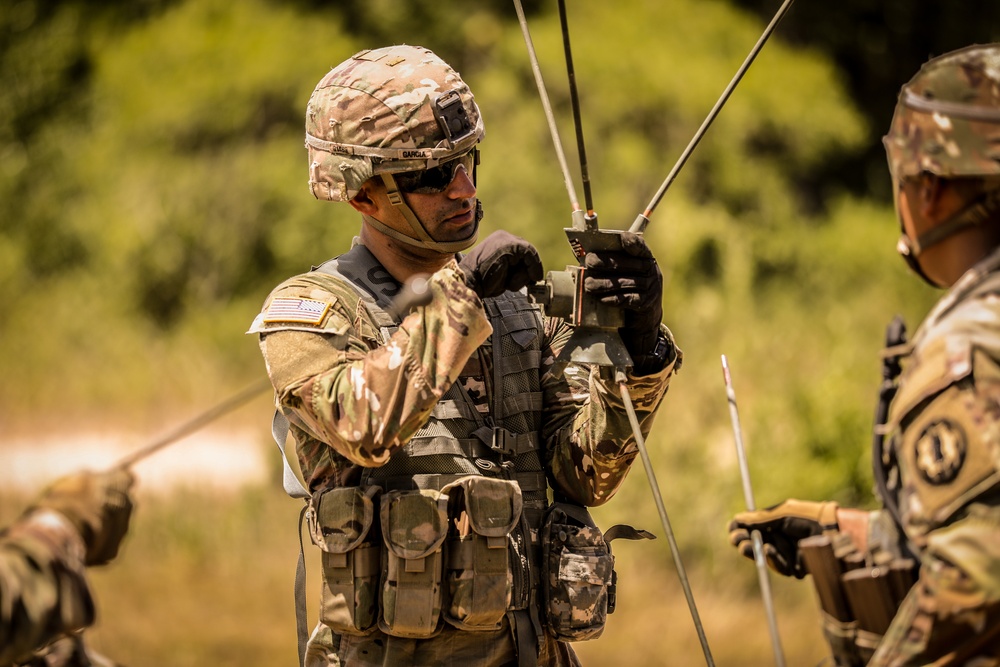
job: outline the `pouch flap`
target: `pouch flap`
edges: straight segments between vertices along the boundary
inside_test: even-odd
[[[527,348],[533,344],[538,337],[537,331],[530,329],[525,329],[511,332],[510,337],[519,345],[523,348]]]
[[[372,525],[374,517],[374,505],[372,497],[379,487],[372,487],[367,493],[358,487],[346,487],[326,490],[314,495],[310,501],[309,528],[311,539],[320,549],[328,553],[345,553],[358,546],[366,537]]]
[[[475,532],[486,537],[503,537],[511,532],[520,519],[523,503],[522,494],[519,485],[512,481],[481,476],[470,476],[461,479],[447,486],[444,490],[461,489],[465,499],[465,508],[468,514],[471,528]]]
[[[596,528],[596,524],[586,507],[564,502],[553,502],[547,511],[545,522],[547,524],[566,524],[575,525],[581,527],[591,527]]]
[[[408,559],[424,558],[440,548],[447,535],[448,525],[447,512],[448,494],[433,490],[407,491],[394,490],[382,495],[381,506],[382,531],[385,543],[389,550],[399,558]]]
[[[579,582],[592,585],[605,585],[611,582],[614,562],[610,556],[593,556],[571,553],[566,553],[560,558],[558,576],[559,580],[569,582]]]
[[[616,539],[636,540],[645,539],[653,540],[657,537],[651,532],[641,529],[637,529],[631,526],[623,524],[617,524],[604,531],[604,540],[608,543]]]

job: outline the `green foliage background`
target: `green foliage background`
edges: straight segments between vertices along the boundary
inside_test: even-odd
[[[536,243],[548,269],[560,269],[572,259],[561,228],[569,225],[569,203],[512,7],[498,0],[469,3],[391,0],[320,2],[190,0],[119,2],[17,0],[0,12],[0,345],[0,417],[6,425],[71,431],[108,418],[128,429],[212,405],[264,373],[254,339],[243,334],[271,286],[345,249],[360,223],[352,209],[315,201],[308,192],[301,122],[308,94],[328,69],[361,48],[402,41],[429,46],[456,66],[472,86],[487,123],[479,190],[487,212],[484,234],[503,227]],[[784,38],[778,30],[653,214],[647,237],[668,279],[664,312],[686,356],[648,443],[684,558],[705,581],[752,596],[754,569],[731,553],[723,526],[743,502],[719,359],[725,353],[732,367],[758,505],[794,496],[871,506],[868,452],[884,325],[899,311],[914,325],[938,295],[910,276],[893,251],[897,227],[891,205],[873,194],[886,191],[887,172],[871,176],[871,188],[858,190],[856,174],[830,170],[868,151],[884,132],[849,93],[844,73],[828,52]],[[720,0],[621,0],[571,3],[570,20],[595,204],[603,228],[626,228],[647,204],[764,28],[760,17]],[[574,172],[576,159],[556,3],[526,2],[532,34]],[[661,532],[642,468],[638,465],[616,500],[596,512],[603,526],[623,519]],[[663,539],[640,565],[658,580],[671,571]],[[877,93],[882,107],[897,94],[899,81]],[[245,416],[258,423],[264,443],[269,414]]]

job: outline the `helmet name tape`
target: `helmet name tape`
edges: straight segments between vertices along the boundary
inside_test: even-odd
[[[417,149],[413,148],[384,148],[370,147],[325,141],[306,132],[305,139],[305,144],[310,147],[337,155],[376,157],[387,159],[405,160],[410,159],[438,160],[444,157],[448,157],[454,154],[454,150],[450,148]]]

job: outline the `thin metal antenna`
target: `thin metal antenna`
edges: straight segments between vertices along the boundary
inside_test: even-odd
[[[272,388],[270,380],[265,378],[199,415],[158,439],[136,450],[123,458],[116,464],[115,468],[128,469],[141,460],[191,434],[227,413],[246,403],[253,398]]]
[[[596,216],[594,209],[583,131],[579,97],[573,62],[565,0],[559,0],[558,4],[567,70],[573,115],[576,134],[587,218],[593,220],[592,226],[596,226]]]
[[[628,389],[624,370],[618,368],[616,372],[616,381],[618,382],[621,394],[651,489],[654,499],[670,548],[674,563],[702,648],[707,665],[711,667],[715,665],[695,602],[690,585],[661,495],[631,398]]]
[[[734,90],[764,45],[794,1],[795,0],[785,0],[731,81],[685,149],[643,213],[638,216],[631,226],[630,231],[635,232],[643,232],[648,224],[650,217],[671,184]]]
[[[770,631],[773,650],[777,667],[785,667],[785,661],[778,628],[768,571],[763,551],[763,542],[759,530],[753,530],[751,536],[758,576]],[[746,455],[744,447],[735,393],[732,383],[726,355],[722,355],[721,360],[735,442],[743,486],[744,497],[748,511],[756,510]]]
[[[542,76],[522,5],[520,0],[513,0],[528,52],[529,58],[534,76],[546,117],[553,142],[573,211],[581,211],[579,202],[568,166],[546,88]]]

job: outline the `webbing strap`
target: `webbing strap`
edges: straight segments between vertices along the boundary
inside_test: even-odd
[[[538,663],[538,636],[528,610],[514,610],[507,613],[517,653],[518,667],[535,667]]]
[[[307,608],[305,591],[306,579],[304,544],[302,537],[302,529],[308,504],[305,504],[300,512],[298,524],[299,553],[296,568],[294,583],[294,598],[299,666],[304,667],[305,654],[308,637]],[[280,451],[283,464],[283,488],[288,495],[294,498],[308,499],[310,494],[291,468],[285,455],[285,443],[289,429],[289,422],[280,410],[276,410],[272,420],[272,435]]]
[[[300,667],[304,667],[306,650],[308,641],[307,607],[305,590],[306,580],[306,574],[304,550],[304,543],[302,537],[302,528],[308,505],[304,505],[300,513],[298,527],[298,536],[300,548],[297,562],[294,583],[294,595],[297,641],[298,658]]]
[[[299,479],[288,462],[285,452],[285,444],[290,426],[288,420],[281,411],[276,409],[272,421],[272,435],[280,451],[283,464],[283,488],[288,495],[294,498],[307,499],[310,495],[305,486]]]

